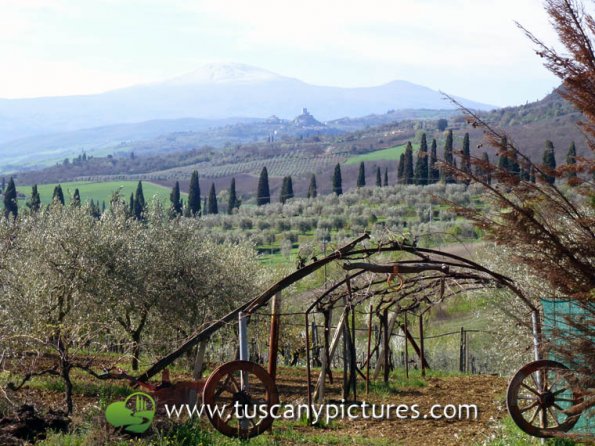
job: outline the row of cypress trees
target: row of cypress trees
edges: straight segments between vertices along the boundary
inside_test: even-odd
[[[437,160],[437,141],[433,139],[428,153],[427,137],[424,132],[421,136],[420,145],[414,166],[412,145],[409,141],[404,152],[399,158],[397,175],[397,184],[415,184],[422,185],[431,184],[441,181],[448,184],[458,182],[449,169],[439,169],[436,164]],[[172,217],[183,215],[191,217],[207,214],[218,214],[219,210],[214,182],[211,185],[208,196],[202,203],[198,172],[194,170],[191,176],[189,187],[188,200],[185,207],[181,195],[179,181],[175,183],[170,195],[170,213]],[[535,172],[532,166],[526,170],[519,164],[516,151],[512,150],[505,136],[501,142],[498,164],[498,168],[517,176],[523,180],[535,182]],[[12,176],[7,184],[2,180],[4,215],[18,216],[17,192]],[[554,172],[556,168],[555,149],[552,141],[546,140],[543,156],[544,180],[550,184],[554,184],[555,180]],[[141,180],[139,181],[135,193],[131,194],[129,202],[129,214],[139,220],[143,219],[146,206]],[[257,191],[257,204],[260,206],[271,202],[268,173],[267,168],[263,167],[259,179]],[[462,145],[461,170],[471,173],[470,139],[469,134],[465,133]],[[453,143],[453,132],[449,130],[445,141],[444,152],[444,163],[456,166]],[[279,199],[282,204],[294,197],[292,176],[285,176],[283,180]],[[232,178],[229,191],[228,214],[240,207],[241,202],[237,196],[235,177]],[[338,195],[343,194],[341,168],[337,162],[332,177],[332,192]],[[34,185],[27,206],[33,212],[40,210],[41,202],[37,186]],[[385,167],[383,179],[380,167],[376,167],[376,187],[388,186],[388,169]],[[566,164],[573,167],[576,163],[576,145],[572,142],[566,155]],[[317,197],[317,187],[316,176],[312,174],[307,194],[308,199]],[[53,191],[53,201],[65,205],[64,193],[59,183]],[[362,161],[359,167],[357,187],[366,187],[365,165]],[[476,175],[491,183],[491,172],[477,164],[475,171]],[[90,205],[92,214],[99,217],[106,207],[104,201],[100,210],[99,203],[91,200]],[[74,192],[71,204],[78,207],[81,202],[80,193],[77,187]],[[483,165],[488,166],[490,162],[488,155],[485,151],[482,155]],[[576,172],[569,168],[568,179],[576,177]]]
[[[426,134],[422,133],[420,144],[414,167],[412,143],[408,142],[404,153],[400,155],[397,174],[398,184],[413,184],[422,185],[431,184],[441,181],[447,184],[458,182],[454,174],[448,169],[440,169],[437,165],[437,146],[436,139],[432,140],[431,148],[429,154]],[[523,168],[518,160],[517,153],[509,144],[505,136],[501,142],[498,161],[498,168],[504,171],[517,176],[523,180],[535,182],[535,172],[533,167]],[[554,184],[555,180],[554,172],[556,168],[555,150],[552,141],[546,140],[543,158],[543,166],[546,174],[544,180],[550,184]],[[461,170],[466,173],[471,173],[471,166],[470,141],[469,133],[465,133],[461,150]],[[444,144],[443,163],[457,167],[457,162],[454,156],[453,137],[452,130],[449,130]],[[576,147],[573,141],[567,152],[566,164],[573,166],[576,162]],[[491,183],[491,175],[489,171],[478,164],[475,169],[475,174]],[[362,163],[358,180],[358,187],[365,185],[365,176]],[[482,160],[484,165],[488,166],[490,162],[488,153],[483,151]],[[570,168],[567,178],[576,177],[576,172]]]
[[[194,217],[207,214],[219,214],[219,209],[215,185],[212,183],[207,196],[201,204],[201,195],[198,172],[196,170],[192,173],[190,181],[187,203],[185,207],[181,197],[180,186],[177,180],[170,194],[170,200],[171,204],[170,211],[170,216],[175,217],[181,215],[188,217]],[[236,185],[235,178],[232,178],[229,191],[228,209],[228,213],[233,213],[233,210],[239,208],[241,203],[237,196]]]

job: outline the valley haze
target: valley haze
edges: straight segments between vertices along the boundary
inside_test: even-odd
[[[273,115],[287,119],[294,118],[305,106],[321,121],[408,109],[452,110],[456,108],[441,92],[403,80],[398,80],[374,87],[349,88],[313,85],[249,65],[232,63],[213,63],[203,65],[195,71],[167,80],[109,91],[101,94],[17,99],[0,99],[0,159],[32,151],[44,156],[50,155],[62,146],[72,147],[78,145],[83,148],[91,143],[93,149],[123,141],[155,136],[172,131],[195,131],[256,118],[267,118]],[[496,107],[464,98],[456,97],[466,107],[477,110],[488,110]],[[101,127],[119,125],[115,135],[110,130],[109,136],[101,137]],[[156,120],[163,125],[133,126],[126,125]],[[202,121],[189,119],[167,125],[167,120],[179,120],[185,118],[196,118]],[[89,133],[93,133],[94,139],[85,138]]]

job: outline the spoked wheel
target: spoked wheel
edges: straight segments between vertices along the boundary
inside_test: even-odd
[[[207,415],[213,426],[225,436],[246,439],[259,435],[268,429],[274,421],[270,408],[280,402],[277,388],[271,376],[259,365],[249,361],[238,360],[226,363],[217,368],[210,376],[206,382],[203,392],[203,402],[207,409]]]
[[[525,365],[516,373],[509,385],[507,395],[507,405],[509,413],[520,429],[532,436],[544,438],[553,436],[557,432],[568,432],[576,423],[581,415],[569,416],[565,415],[563,411],[581,402],[581,398],[576,393],[576,387],[572,372],[564,365],[556,361],[546,360],[539,360]]]

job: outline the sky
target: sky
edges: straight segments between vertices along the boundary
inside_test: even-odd
[[[140,83],[148,83],[181,75],[209,62],[222,61],[249,64],[313,84],[350,87],[379,85],[396,79],[406,80],[454,95],[498,106],[515,105],[543,98],[559,81],[544,68],[531,43],[515,25],[516,20],[549,44],[557,41],[540,0],[291,0],[0,0],[0,98],[15,98],[95,93]]]

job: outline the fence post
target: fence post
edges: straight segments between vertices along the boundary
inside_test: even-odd
[[[469,374],[470,369],[469,358],[469,331],[465,331],[465,372]]]
[[[459,372],[463,373],[464,369],[464,337],[465,339],[464,327],[461,327],[460,334],[460,342],[459,363]]]

